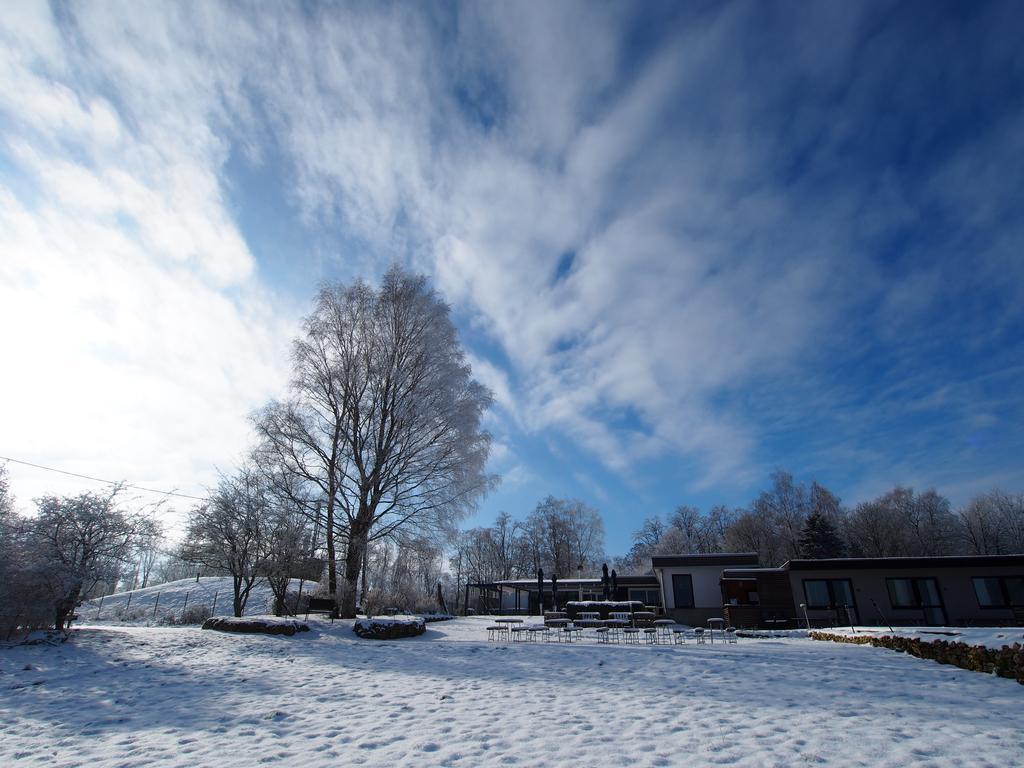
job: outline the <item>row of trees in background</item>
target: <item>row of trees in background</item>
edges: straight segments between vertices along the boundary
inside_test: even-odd
[[[602,562],[606,561],[603,522],[598,511],[575,499],[560,499],[549,496],[537,504],[534,510],[522,520],[516,520],[506,513],[501,513],[492,526],[469,529],[459,534],[449,555],[449,571],[455,582],[451,585],[456,593],[467,583],[534,577],[541,567],[547,574],[570,578],[581,572],[587,577],[599,573]]]
[[[713,507],[706,515],[689,506],[679,507],[664,520],[659,517],[648,518],[634,535],[634,545],[626,556],[615,562],[623,573],[646,570],[651,555],[675,553],[757,552],[763,565],[777,565],[794,558],[925,556],[1024,553],[1024,496],[995,491],[979,495],[955,512],[947,499],[931,489],[916,493],[910,488],[898,487],[876,498],[847,509],[833,492],[813,481],[809,487],[795,481],[789,472],[774,473],[770,488],[760,493],[747,508]]]

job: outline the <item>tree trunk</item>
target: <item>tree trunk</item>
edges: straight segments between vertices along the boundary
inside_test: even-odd
[[[328,586],[329,594],[335,604],[334,616],[338,616],[337,571],[334,523],[334,507],[335,501],[332,482],[332,492],[327,499],[326,520],[326,536],[328,567]]]
[[[359,538],[355,536],[350,536],[346,549],[346,555],[344,575],[346,588],[339,604],[340,616],[344,618],[355,618],[356,612],[358,582],[361,572],[362,556],[362,544]]]
[[[242,610],[243,608],[241,596],[241,587],[242,581],[240,576],[233,576],[233,583],[234,590],[233,599],[233,610],[234,616],[240,618],[242,615]]]
[[[345,574],[346,589],[340,604],[340,615],[344,618],[355,618],[356,612],[358,582],[362,571],[362,563],[366,553],[369,530],[369,524],[358,519],[350,527],[349,538],[346,550]]]

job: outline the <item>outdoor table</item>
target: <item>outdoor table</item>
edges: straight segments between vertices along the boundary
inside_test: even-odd
[[[564,618],[557,619],[545,619],[545,625],[549,627],[558,628],[560,629],[565,627],[569,624],[569,620]]]
[[[719,617],[720,618],[710,618],[707,620],[711,642],[712,645],[714,641],[714,628],[717,627],[720,631],[724,631],[725,625],[724,619]]]
[[[677,623],[672,619],[656,619],[653,623],[658,632],[658,639],[661,640],[667,641],[671,639],[671,630]]]
[[[521,624],[524,620],[520,618],[499,618],[495,619],[495,623],[510,624]]]
[[[654,612],[638,611],[633,614],[638,626],[645,625],[649,625],[654,620],[655,616]]]

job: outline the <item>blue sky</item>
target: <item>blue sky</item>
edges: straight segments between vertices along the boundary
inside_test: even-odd
[[[9,372],[0,383],[0,453],[88,474],[195,493],[239,459],[250,439],[246,415],[285,386],[288,342],[321,279],[375,279],[395,260],[428,274],[451,307],[475,371],[497,396],[486,425],[495,437],[492,467],[504,480],[469,524],[486,523],[501,509],[522,516],[547,494],[579,497],[604,512],[610,552],[624,551],[642,519],[680,505],[745,504],[778,468],[824,483],[853,504],[899,483],[936,488],[959,504],[985,488],[1024,490],[1024,224],[1019,201],[1024,199],[1024,14],[1017,3],[770,3],[282,4],[21,3],[0,19],[0,306]],[[12,464],[13,487],[22,500],[79,485]]]

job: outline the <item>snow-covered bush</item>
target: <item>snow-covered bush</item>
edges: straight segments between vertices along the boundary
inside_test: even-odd
[[[157,623],[166,626],[178,626],[199,625],[203,623],[212,616],[210,606],[200,604],[188,607],[181,615],[170,612],[160,617]]]
[[[113,610],[114,621],[125,623],[133,623],[143,621],[152,616],[152,610],[144,607],[138,607],[134,608],[123,606],[119,606]]]
[[[202,626],[202,630],[214,630],[239,633],[256,633],[291,636],[299,632],[309,631],[308,625],[297,620],[272,617],[253,617],[247,618],[225,617],[213,617],[206,620]]]
[[[401,616],[401,617],[374,618],[358,619],[354,622],[353,630],[360,638],[383,640],[417,636],[424,634],[426,627],[426,623],[422,617]]]

